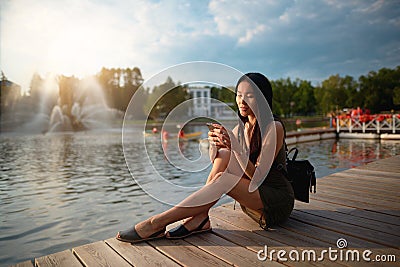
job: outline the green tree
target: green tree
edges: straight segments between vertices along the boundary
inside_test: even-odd
[[[312,86],[310,81],[300,80],[301,79],[296,79],[296,81],[295,85],[296,90],[293,97],[296,104],[294,106],[294,110],[293,108],[294,113],[298,114],[299,115],[310,115],[316,112],[316,100],[314,94],[314,87]]]
[[[321,85],[314,90],[314,94],[317,101],[317,111],[325,114],[336,110],[337,109],[342,109],[346,107],[355,107],[360,106],[361,102],[359,98],[358,85],[351,76],[340,77],[338,74],[331,76],[327,79],[323,81]]]
[[[360,93],[363,97],[363,106],[370,109],[372,113],[377,113],[383,111],[388,111],[394,109],[398,109],[400,105],[396,105],[394,101],[396,98],[395,89],[400,86],[400,65],[395,69],[382,68],[377,72],[371,71],[365,76],[361,76],[359,79],[360,89]]]
[[[147,115],[148,112],[150,119],[157,120],[163,118],[170,112],[178,105],[189,98],[187,87],[175,84],[171,77],[168,77],[164,83],[154,87],[153,87],[152,91],[148,90],[148,96],[146,102],[144,106],[144,110]]]
[[[212,88],[211,86],[211,98],[220,100],[221,101],[225,103],[235,103],[235,95],[234,90],[223,87],[217,87],[213,86]]]
[[[289,117],[293,115],[294,108],[296,104],[295,99],[296,85],[288,78],[285,79],[280,79],[271,82],[274,97],[273,98],[273,110],[275,114],[282,115],[285,117]]]
[[[393,101],[394,105],[399,106],[400,104],[400,87],[398,86],[399,87],[395,87],[393,91]]]
[[[119,69],[111,68],[112,69],[103,68],[97,76],[99,82],[103,89],[106,100],[107,105],[111,108],[118,109],[122,111],[125,111],[132,97],[140,87],[143,82],[142,74],[138,67],[134,67],[133,69],[128,68],[126,69],[117,68]],[[143,112],[142,106],[138,111]]]

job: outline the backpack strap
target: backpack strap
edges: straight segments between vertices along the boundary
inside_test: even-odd
[[[298,153],[298,149],[295,147],[292,148],[288,151],[286,156],[287,160],[295,161],[297,157]],[[294,155],[293,155],[292,159],[289,159],[289,155],[290,155],[292,151],[294,151]]]

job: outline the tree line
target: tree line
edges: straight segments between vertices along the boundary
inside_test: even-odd
[[[383,68],[377,71],[372,71],[365,75],[361,75],[358,79],[348,76],[332,75],[320,83],[314,86],[310,81],[298,79],[284,78],[271,81],[274,96],[273,100],[274,112],[282,117],[291,117],[296,115],[305,116],[319,114],[325,115],[338,112],[345,108],[354,108],[359,107],[369,109],[372,113],[387,112],[400,109],[400,65],[393,69]],[[132,96],[137,92],[144,80],[138,67],[132,68],[103,68],[94,77],[102,89],[108,107],[125,112]],[[164,117],[180,103],[190,98],[187,85],[180,85],[179,81],[175,82],[169,76],[164,83],[152,88],[144,88],[138,96],[143,104],[141,107],[134,107],[136,117],[145,118],[145,114],[149,113],[151,118],[156,120]],[[30,86],[30,94],[20,101],[26,107],[30,107],[31,112],[38,112],[38,106],[42,100],[44,87],[48,86],[44,78],[37,74],[33,74]],[[57,80],[59,92],[51,91],[51,95],[47,95],[48,111],[56,103],[61,91],[66,92],[78,89],[72,87],[79,86],[79,79],[60,75]],[[234,93],[226,88],[211,87],[211,96],[224,102],[235,103]],[[165,93],[170,88],[174,88],[171,92]],[[2,101],[7,96],[2,94]],[[2,79],[6,79],[4,75]]]
[[[369,109],[372,113],[389,112],[400,109],[400,65],[393,69],[383,68],[376,72],[372,71],[365,75],[360,76],[357,80],[350,76],[332,75],[314,87],[310,81],[298,79],[292,80],[291,78],[272,80],[271,83],[273,90],[273,109],[275,114],[285,117],[291,117],[296,115],[303,116],[308,116],[317,114],[324,115],[341,112],[345,108],[359,108]],[[212,87],[211,96],[225,102],[235,102],[235,95],[226,90],[217,90]]]
[[[400,109],[400,65],[393,69],[383,68],[376,72],[372,71],[367,74],[360,76],[357,81],[352,77],[347,75],[343,77],[336,75],[331,76],[316,86],[314,86],[308,81],[298,79],[292,80],[290,78],[277,80],[272,82],[274,97],[274,111],[279,114],[288,117],[295,115],[300,115],[325,114],[339,112],[345,108],[356,108],[358,107],[368,109],[373,113],[387,112]]]
[[[393,69],[383,68],[378,71],[371,71],[365,75],[361,75],[357,80],[350,76],[332,75],[320,83],[315,86],[309,81],[297,78],[293,80],[290,78],[274,80],[271,81],[273,92],[273,109],[276,114],[286,118],[294,116],[304,116],[337,114],[346,108],[361,108],[370,110],[371,113],[376,113],[396,111],[400,110],[400,65]],[[177,86],[171,94],[161,98],[160,103],[171,103],[171,105],[167,105],[162,106],[162,113],[167,113],[180,102],[188,98],[187,87]],[[235,94],[226,88],[211,87],[211,97],[215,98],[227,103],[235,103]],[[158,98],[164,89],[176,86],[170,77],[166,82],[154,90],[157,92],[148,103],[152,103],[154,98]],[[151,118],[157,118],[156,114],[153,110]],[[159,109],[161,105],[155,105],[155,109]],[[181,91],[181,93],[175,93]]]

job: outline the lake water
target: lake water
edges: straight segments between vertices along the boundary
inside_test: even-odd
[[[0,163],[1,172],[0,179],[1,218],[0,233],[0,265],[4,266],[14,263],[60,251],[84,244],[113,237],[117,231],[128,227],[150,215],[167,209],[168,205],[162,204],[144,193],[142,189],[136,184],[128,170],[123,153],[120,131],[109,132],[63,133],[44,135],[0,134],[0,146],[1,150]],[[400,142],[385,142],[361,140],[344,140],[333,140],[296,144],[300,151],[299,157],[308,159],[315,165],[317,176],[322,177],[332,173],[350,168],[376,160],[400,154]],[[210,167],[190,174],[169,164],[160,147],[154,146],[149,141],[148,150],[156,156],[157,168],[169,181],[182,185],[201,186],[204,182]],[[142,137],[142,132],[132,133],[132,146],[129,151],[136,162],[134,172],[139,178],[151,174],[142,161],[145,151],[137,150],[135,145]],[[199,143],[189,142],[181,145],[183,155],[195,157],[199,155]],[[226,196],[224,202],[231,201]]]

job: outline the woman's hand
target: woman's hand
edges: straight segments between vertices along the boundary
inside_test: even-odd
[[[233,133],[221,125],[219,124],[213,124],[214,128],[214,129],[209,131],[208,134],[209,138],[208,136],[209,141],[213,143],[219,148],[226,148],[230,150],[231,148],[231,141],[230,137],[234,138],[233,137]]]

